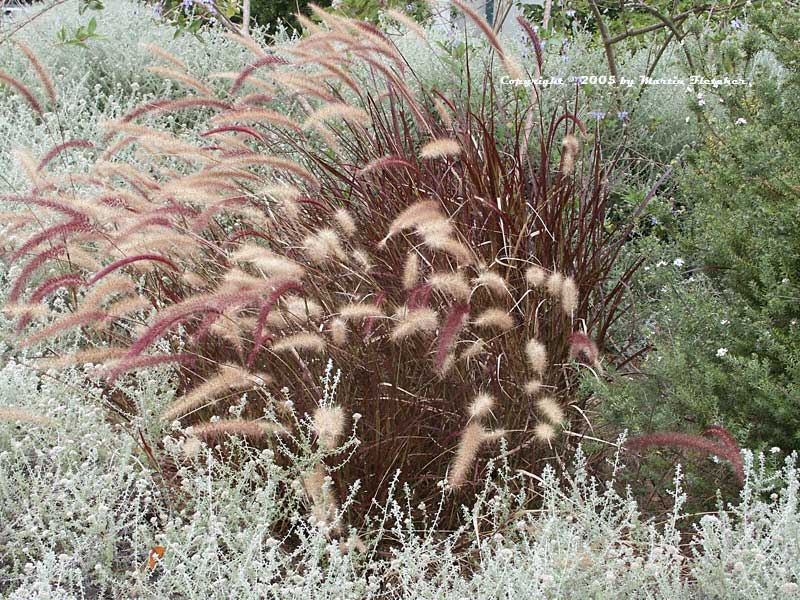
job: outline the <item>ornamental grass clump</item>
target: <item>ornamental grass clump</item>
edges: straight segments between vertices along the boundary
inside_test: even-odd
[[[210,438],[229,431],[266,444],[282,429],[254,425],[288,386],[299,414],[316,414],[320,422],[362,414],[356,458],[330,474],[333,480],[320,492],[316,470],[307,484],[318,501],[358,480],[368,497],[381,497],[386,479],[397,469],[414,480],[421,499],[434,497],[442,480],[461,490],[480,480],[480,454],[502,431],[516,465],[533,471],[564,429],[585,428],[579,397],[573,333],[590,340],[595,367],[609,329],[626,307],[623,293],[637,263],[615,281],[609,275],[633,225],[606,227],[607,202],[618,161],[605,158],[597,140],[580,155],[586,128],[573,113],[541,114],[534,89],[500,104],[497,71],[487,64],[484,87],[470,90],[466,102],[407,84],[415,76],[388,37],[373,26],[314,9],[320,22],[292,45],[257,52],[241,72],[216,74],[232,83],[222,98],[174,62],[158,71],[189,89],[185,100],[146,103],[106,126],[108,147],[89,172],[51,179],[45,158],[26,192],[0,199],[18,207],[18,225],[1,239],[5,258],[18,266],[7,310],[18,319],[18,346],[39,350],[50,366],[81,360],[58,353],[52,341],[66,335],[79,340],[84,352],[95,352],[107,385],[118,384],[135,371],[171,364],[180,371],[182,395],[159,414],[164,424],[177,420]],[[197,105],[211,112],[204,132],[195,140],[140,124],[142,116]],[[329,358],[346,372],[337,389],[341,414],[319,414],[320,378]],[[208,425],[244,393],[250,399],[239,420]],[[492,398],[491,406],[463,423],[465,406],[480,393]],[[509,69],[514,60],[493,35],[487,40],[500,64]],[[149,167],[141,169],[118,158],[121,147],[132,148]],[[511,126],[514,141],[499,145],[498,128]],[[474,13],[466,13],[484,32],[491,31]],[[135,406],[119,398],[123,411],[134,414]],[[329,446],[332,428],[325,426],[322,444]],[[74,144],[66,144],[46,156],[69,152]],[[481,111],[472,110],[475,97],[484,98]]]

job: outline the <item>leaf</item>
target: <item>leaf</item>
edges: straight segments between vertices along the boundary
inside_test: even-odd
[[[96,30],[97,22],[96,23],[96,18],[93,17],[89,22],[88,27],[88,31],[89,35],[93,35]]]

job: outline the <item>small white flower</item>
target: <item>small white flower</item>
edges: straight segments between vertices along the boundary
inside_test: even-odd
[[[782,452],[780,451],[782,450],[778,447],[771,447],[770,449],[770,453],[775,454]]]
[[[722,357],[726,356],[728,352],[728,349],[724,347],[720,347],[722,348],[718,348],[716,352],[716,356],[721,358]]]
[[[660,260],[662,261],[658,261],[655,266],[657,267],[661,267],[666,265],[667,264],[666,261]]]
[[[739,126],[740,125],[747,125],[747,120],[743,118],[739,117],[735,122],[735,125]]]
[[[677,267],[681,267],[684,266],[685,262],[682,258],[677,258],[673,261],[673,265]]]
[[[724,319],[720,321],[721,326],[722,325],[727,325],[731,322],[727,319]]]
[[[685,122],[688,123],[690,122],[690,116],[688,116],[685,118]]]
[[[700,98],[699,100],[698,98],[698,106],[700,106],[701,107],[706,105],[706,103],[704,99]]]

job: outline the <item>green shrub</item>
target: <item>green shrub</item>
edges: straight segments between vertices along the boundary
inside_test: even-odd
[[[638,424],[642,428],[695,428],[720,422],[735,432],[741,442],[754,447],[779,446],[787,449],[800,448],[800,304],[800,206],[797,201],[800,178],[800,141],[795,134],[800,126],[800,79],[795,73],[800,55],[796,42],[800,28],[800,13],[794,8],[777,17],[766,13],[754,13],[752,31],[731,42],[735,59],[726,69],[740,69],[749,58],[756,63],[752,88],[724,88],[708,92],[708,103],[720,97],[727,108],[720,116],[711,118],[703,142],[686,155],[685,164],[675,172],[676,190],[669,232],[657,225],[637,247],[650,257],[638,285],[642,341],[656,347],[635,378],[617,377],[617,383],[603,390],[614,423]],[[785,70],[770,68],[759,50],[770,50]]]

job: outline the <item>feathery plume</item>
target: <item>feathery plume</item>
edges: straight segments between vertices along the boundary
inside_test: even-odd
[[[461,435],[456,455],[451,465],[450,472],[447,479],[448,486],[452,488],[458,488],[465,483],[469,470],[473,464],[483,442],[486,431],[478,422],[472,421],[466,427]]]
[[[492,47],[496,50],[502,58],[505,53],[497,37],[491,27],[484,18],[479,15],[473,8],[461,0],[450,0],[454,5],[468,16],[483,33]]]
[[[7,299],[8,304],[15,304],[18,300],[23,291],[26,284],[37,270],[45,263],[49,260],[57,258],[65,252],[65,247],[61,245],[49,249],[32,258],[23,268],[17,277]]]
[[[453,307],[450,312],[440,333],[437,345],[437,350],[435,358],[435,365],[438,371],[442,371],[458,336],[469,314],[469,304],[458,304]]]
[[[408,16],[404,13],[394,9],[389,9],[384,12],[385,14],[406,27],[410,31],[417,35],[420,39],[425,40],[427,39],[427,35],[424,29],[422,29],[416,21]]]
[[[331,525],[336,520],[337,505],[336,501],[330,489],[330,486],[326,484],[326,475],[324,467],[321,463],[316,465],[313,469],[303,476],[302,481],[307,493],[313,504],[313,514],[317,521],[326,525]]]
[[[154,254],[142,254],[125,258],[114,262],[108,265],[87,281],[86,286],[90,287],[109,274],[129,264],[140,261],[153,261],[162,263],[170,267],[176,272],[180,272],[179,267],[171,260],[162,256]]]
[[[720,444],[699,436],[675,432],[657,432],[628,440],[625,445],[629,450],[642,450],[656,446],[662,446],[676,448],[682,448],[710,455],[715,455],[729,461],[740,483],[743,484],[745,479],[743,464],[743,460],[739,451],[733,448],[729,448],[727,444]]]
[[[502,297],[509,294],[508,286],[504,278],[498,274],[491,271],[483,271],[480,275],[473,279],[471,283],[474,288],[485,287],[497,296]]]
[[[271,383],[271,378],[263,374],[255,375],[244,369],[234,364],[223,364],[217,374],[196,387],[190,392],[171,404],[162,415],[163,421],[169,421],[186,416],[189,412],[193,412],[200,408],[216,403],[221,395],[256,386]]]
[[[279,56],[271,54],[261,56],[242,70],[234,82],[230,90],[230,94],[235,94],[250,76],[258,69],[265,66],[279,66],[288,65],[289,61]]]
[[[573,358],[580,359],[582,356],[586,358],[588,364],[592,366],[596,369],[602,372],[599,350],[595,342],[587,335],[581,332],[574,332],[569,336],[570,354]]]
[[[532,379],[527,381],[524,387],[525,393],[530,396],[535,396],[540,392],[543,387],[543,383],[537,379]]]
[[[529,365],[532,371],[538,375],[541,375],[547,367],[547,352],[544,344],[535,339],[531,339],[527,342],[525,350],[527,355]]]
[[[230,257],[231,261],[236,262],[246,262],[251,264],[265,273],[270,276],[277,277],[282,277],[295,280],[302,280],[305,275],[305,269],[300,265],[293,261],[255,244],[243,244]]]
[[[365,273],[369,273],[372,270],[373,266],[368,254],[364,251],[360,249],[354,249],[351,254],[351,256],[356,263],[363,269]]]
[[[408,291],[412,289],[417,285],[419,277],[419,260],[417,254],[413,250],[409,252],[406,258],[403,270],[403,289]]]
[[[98,365],[105,364],[111,361],[122,358],[126,352],[125,348],[102,347],[90,348],[73,353],[52,358],[49,357],[37,359],[36,363],[37,367],[48,369],[61,369],[76,365],[88,365],[86,364]]]
[[[556,298],[560,296],[562,287],[564,282],[564,276],[557,272],[553,272],[547,279],[546,284],[546,289],[547,293]]]
[[[50,426],[55,424],[53,420],[45,416],[34,413],[26,410],[9,407],[0,407],[0,421],[11,422],[13,423],[18,422],[46,426]]]
[[[526,270],[526,279],[530,285],[534,287],[538,287],[542,285],[545,281],[547,277],[547,273],[541,268],[537,266],[532,266]]]
[[[333,319],[332,319],[329,325],[329,329],[332,341],[337,346],[344,346],[347,341],[348,329],[346,321],[338,317]]]
[[[385,156],[373,160],[356,172],[356,177],[362,177],[372,172],[400,166],[411,169],[415,166],[399,156]]]
[[[350,212],[343,208],[335,210],[334,218],[340,230],[348,237],[352,237],[357,232],[357,228],[354,220]]]
[[[320,128],[324,123],[334,120],[343,120],[353,124],[369,127],[372,122],[370,117],[366,112],[359,108],[343,103],[329,103],[314,111],[306,120],[302,126],[303,130],[308,130],[312,128]]]
[[[465,302],[469,300],[471,293],[471,289],[466,279],[462,273],[452,273],[438,272],[431,274],[428,280],[429,285],[434,289],[455,299],[460,300]]]
[[[580,148],[580,144],[577,138],[573,134],[569,134],[563,139],[562,146],[562,171],[564,175],[568,176],[573,173],[575,166],[575,161]]]
[[[556,400],[549,396],[544,396],[536,402],[536,406],[539,412],[549,420],[553,424],[559,424],[563,421],[565,416],[563,410]]]
[[[330,451],[335,450],[339,440],[344,430],[345,421],[344,412],[341,406],[319,406],[313,414],[314,430],[317,435],[319,445],[324,449]]]
[[[384,311],[376,304],[357,303],[359,304],[351,304],[343,306],[339,310],[340,317],[345,320],[359,320],[367,318],[385,317]]]
[[[570,315],[574,312],[577,307],[578,301],[578,290],[575,282],[573,278],[569,276],[565,278],[561,287],[561,302],[562,308],[565,314]]]
[[[434,310],[427,308],[418,308],[409,310],[405,307],[401,307],[394,316],[399,322],[393,329],[391,333],[391,340],[398,342],[416,333],[422,332],[431,333],[435,332],[439,322],[438,315]]]
[[[427,143],[420,149],[420,158],[427,159],[432,159],[447,156],[458,156],[461,152],[461,146],[456,140],[447,138],[442,138]]]
[[[189,69],[188,66],[182,61],[156,44],[141,44],[141,46],[157,56],[173,64],[183,71],[188,73]]]
[[[301,126],[290,118],[276,111],[270,109],[250,107],[240,109],[227,111],[215,116],[210,121],[216,125],[224,125],[247,122],[256,123],[266,123],[283,127],[299,134],[302,130]]]
[[[307,236],[303,242],[303,249],[307,257],[313,262],[318,264],[335,258],[341,261],[345,261],[347,257],[341,245],[338,234],[332,229],[328,228],[324,228],[313,234]]]
[[[550,444],[556,437],[558,431],[549,423],[541,422],[534,427],[534,437],[541,442]]]
[[[166,79],[177,81],[189,87],[206,96],[214,96],[213,90],[195,78],[187,74],[164,67],[154,66],[149,66],[147,70]]]
[[[468,408],[468,413],[472,419],[478,419],[490,414],[495,405],[495,400],[489,393],[479,393]]]
[[[462,352],[461,358],[465,360],[469,360],[478,356],[485,351],[486,347],[486,343],[482,339],[478,339],[471,344],[467,349]]]
[[[495,308],[489,308],[484,311],[475,319],[474,324],[477,327],[490,329],[495,328],[503,331],[507,331],[513,328],[515,324],[513,317],[503,310]]]
[[[0,70],[0,81],[4,82],[13,88],[22,96],[35,112],[41,116],[43,113],[42,107],[32,92],[24,85],[8,74]]]
[[[505,432],[501,430],[487,431],[475,421],[470,421],[462,433],[458,448],[450,469],[447,480],[448,488],[455,489],[461,487],[466,481],[470,469],[475,460],[482,445],[487,442],[494,441],[504,436]]]
[[[413,227],[434,219],[440,220],[442,217],[438,204],[433,201],[419,201],[404,209],[393,221],[385,238],[380,242],[381,247],[394,235],[405,229]]]
[[[34,68],[38,77],[42,84],[48,97],[54,105],[57,101],[56,91],[47,72],[32,50],[25,44],[18,40],[14,40],[14,42],[23,53]]]
[[[274,343],[270,349],[274,352],[280,352],[289,350],[298,351],[309,351],[322,354],[325,350],[326,345],[324,339],[315,333],[304,332],[285,337]]]

